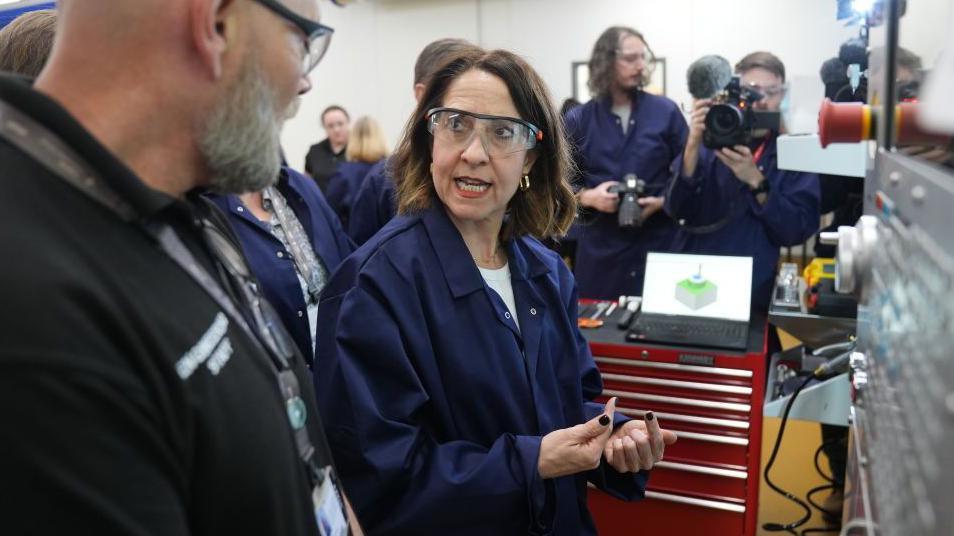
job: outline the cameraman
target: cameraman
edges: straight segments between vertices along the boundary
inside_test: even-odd
[[[817,231],[820,220],[818,175],[811,173],[778,170],[777,165],[776,132],[768,130],[754,131],[751,144],[713,150],[702,146],[705,121],[712,99],[701,99],[694,103],[689,135],[684,152],[673,164],[674,174],[665,204],[666,211],[685,226],[680,234],[683,250],[688,253],[753,256],[752,304],[755,309],[764,310],[768,308],[781,247],[801,244]],[[784,95],[785,69],[779,58],[768,52],[754,52],[744,57],[734,68],[744,86],[761,93],[764,97],[752,105],[755,111],[778,111]]]
[[[578,235],[575,270],[580,296],[591,298],[615,298],[622,294],[641,295],[647,251],[671,251],[676,234],[674,223],[661,211],[664,192],[669,179],[669,165],[682,151],[689,128],[677,105],[667,98],[647,93],[641,89],[648,83],[653,64],[652,53],[642,34],[632,28],[610,27],[597,39],[589,64],[589,87],[594,99],[568,112],[566,119],[567,131],[575,147],[574,157],[582,176],[578,198],[587,223],[576,228]],[[619,194],[609,191],[628,174],[634,174],[645,183],[645,193],[638,200],[642,214],[641,226],[621,228],[618,220]]]

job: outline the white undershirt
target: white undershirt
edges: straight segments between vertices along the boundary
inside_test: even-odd
[[[630,103],[620,106],[614,106],[612,109],[613,114],[619,117],[621,127],[624,135],[627,133],[632,109]]]
[[[510,315],[519,330],[519,321],[516,314],[516,309],[515,300],[512,287],[509,263],[498,269],[488,269],[478,266],[482,276],[490,288],[498,294],[504,302],[510,313]]]

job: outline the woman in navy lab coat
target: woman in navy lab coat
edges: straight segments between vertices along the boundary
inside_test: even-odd
[[[622,499],[642,498],[648,471],[662,457],[665,444],[675,441],[673,432],[661,431],[656,420],[632,421],[614,415],[615,399],[605,406],[591,401],[602,391],[599,373],[576,325],[577,295],[573,278],[559,258],[532,237],[563,234],[574,215],[574,198],[565,179],[570,164],[560,122],[540,77],[520,58],[506,51],[485,52],[474,47],[437,71],[409,122],[393,168],[399,176],[398,216],[343,263],[327,287],[319,308],[318,335],[320,359],[315,374],[322,413],[343,482],[366,529],[372,534],[541,534],[576,535],[596,533],[586,505],[586,480]]]
[[[641,295],[647,251],[673,251],[675,246],[675,225],[662,210],[664,192],[671,176],[670,164],[682,151],[688,130],[685,119],[676,104],[665,97],[648,93],[642,89],[649,81],[653,58],[652,53],[641,33],[631,28],[612,27],[603,32],[595,44],[589,64],[590,72],[589,85],[594,99],[568,112],[566,119],[568,133],[575,146],[574,155],[583,178],[577,198],[586,212],[577,228],[577,249],[574,269],[581,296],[589,298],[615,298],[621,295]],[[639,199],[644,219],[639,228],[620,228],[617,215],[619,196],[609,190],[628,174],[634,174],[645,183],[645,196]]]

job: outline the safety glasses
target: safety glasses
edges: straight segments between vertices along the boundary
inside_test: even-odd
[[[480,136],[483,149],[491,157],[499,157],[534,148],[538,142],[543,140],[543,133],[537,126],[518,118],[473,113],[451,108],[442,107],[429,110],[425,116],[429,131],[435,139],[454,149],[464,149],[471,144],[475,136]]]
[[[305,76],[314,69],[326,53],[334,30],[329,27],[299,15],[281,3],[277,0],[254,0],[297,28],[305,37],[302,65],[302,72]]]

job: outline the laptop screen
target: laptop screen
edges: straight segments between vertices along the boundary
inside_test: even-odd
[[[752,266],[752,257],[656,253],[648,253],[643,292],[642,309],[645,313],[714,318],[748,322],[750,314]]]

